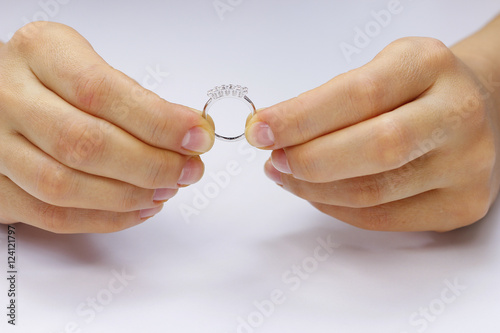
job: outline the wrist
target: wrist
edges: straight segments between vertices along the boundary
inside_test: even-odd
[[[489,93],[489,95],[496,104],[500,114],[500,64],[493,60],[478,54],[472,54],[468,53],[464,54],[459,52],[454,52],[457,57],[470,69],[479,81]]]
[[[500,112],[500,15],[480,31],[451,47],[452,52],[464,63],[468,66],[482,83],[486,85],[488,90],[491,94],[492,99],[496,102],[497,108]]]

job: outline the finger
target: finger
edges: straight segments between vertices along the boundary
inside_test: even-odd
[[[162,202],[171,198],[177,193],[177,189],[148,190],[107,178],[93,176],[67,167],[59,163],[35,147],[20,135],[12,134],[3,140],[9,143],[0,150],[0,172],[5,175],[25,191],[42,201],[54,206],[104,210],[119,212],[127,212],[158,207]]]
[[[296,179],[290,175],[280,173],[272,164],[271,160],[267,161],[265,166],[266,174],[285,189],[303,199],[313,202],[323,204],[356,208],[371,207],[411,197],[435,189],[448,187],[455,181],[448,176],[448,168],[443,167],[445,163],[439,158],[426,156],[412,162],[398,169],[379,174],[335,181],[326,183],[311,183]]]
[[[251,120],[246,129],[247,138],[251,144],[257,147],[269,149],[277,149],[300,144],[331,132],[339,130],[389,111],[415,99],[432,86],[436,79],[436,75],[448,66],[453,65],[449,61],[451,52],[442,43],[432,39],[422,38],[397,40],[381,52],[373,61],[362,67],[341,75],[321,86],[292,99],[260,111]]]
[[[198,181],[203,174],[204,167],[199,157],[190,157],[150,146],[132,136],[126,132],[104,120],[92,116],[80,111],[64,101],[37,83],[25,83],[32,96],[23,106],[14,103],[6,105],[18,114],[10,121],[18,132],[25,136],[31,142],[61,163],[72,168],[94,175],[122,181],[143,188],[151,189],[174,188],[180,185],[189,185]]]
[[[150,210],[139,212],[139,211],[123,213],[95,210],[89,210],[73,208],[66,208],[54,206],[48,204],[35,198],[24,191],[5,176],[0,175],[0,218],[0,222],[5,223],[12,223],[21,222],[49,231],[59,233],[106,233],[120,231],[134,226],[140,224],[161,211],[162,205]]]
[[[422,193],[417,196],[373,207],[363,208],[353,208],[313,203],[311,204],[322,212],[342,221],[362,229],[381,231],[402,231],[406,232],[417,231],[436,231],[443,232],[466,226],[477,221],[485,215],[484,210],[477,210],[475,200],[461,200],[462,193],[454,192],[444,189]],[[483,212],[478,215],[478,211]]]
[[[11,40],[14,45],[32,45],[28,47],[18,47],[20,55],[26,59],[29,67],[40,81],[48,88],[79,109],[117,125],[134,136],[151,145],[185,154],[196,154],[208,151],[213,146],[214,134],[209,123],[198,113],[189,108],[167,102],[155,94],[143,88],[133,80],[111,67],[96,53],[88,42],[74,30],[66,26],[54,23],[49,25],[45,24],[32,23],[19,31]],[[166,73],[156,73],[161,76]]]
[[[376,174],[396,169],[432,151],[437,151],[447,142],[448,138],[439,112],[433,112],[439,102],[429,97],[407,104],[396,110],[326,135],[301,145],[274,151],[272,155],[273,164],[281,172],[293,174],[294,178],[316,183],[321,183],[344,179]]]

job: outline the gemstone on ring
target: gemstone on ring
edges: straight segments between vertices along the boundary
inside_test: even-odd
[[[241,98],[243,98],[247,95],[248,91],[248,87],[242,87],[239,85],[236,86],[232,84],[228,85],[223,85],[215,87],[215,88],[208,91],[207,94],[209,97],[215,100],[223,97],[230,96]]]

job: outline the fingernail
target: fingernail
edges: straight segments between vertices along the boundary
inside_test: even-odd
[[[288,174],[292,174],[292,172],[288,162],[286,154],[283,149],[281,149],[273,152],[271,160],[273,165],[276,169],[282,173]]]
[[[261,122],[257,122],[249,127],[247,139],[249,143],[256,147],[261,148],[272,146],[275,142],[275,138],[273,133],[270,127],[267,123]]]
[[[163,206],[162,204],[161,206],[149,209],[145,209],[140,211],[140,218],[143,219],[151,218],[152,217],[159,213],[162,210]]]
[[[202,153],[206,152],[211,148],[212,140],[211,136],[206,130],[201,127],[197,126],[190,129],[186,134],[183,139],[181,144],[184,149],[195,152]]]
[[[161,188],[163,189],[156,189],[154,195],[153,200],[156,201],[165,201],[170,199],[176,195],[178,191],[177,189]]]
[[[276,183],[281,186],[283,186],[282,176],[280,172],[274,168],[274,166],[270,162],[265,165],[265,173],[267,177]]]
[[[187,185],[191,185],[195,183],[200,180],[203,174],[203,168],[199,166],[201,163],[194,158],[187,159],[187,161],[183,169],[179,178],[178,182],[177,182],[179,186]]]

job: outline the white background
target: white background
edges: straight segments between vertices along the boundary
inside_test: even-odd
[[[500,328],[500,246],[499,206],[495,207],[483,221],[471,227],[445,234],[427,233],[383,233],[358,230],[317,212],[308,204],[283,191],[264,176],[262,165],[269,155],[241,143],[219,143],[205,156],[206,174],[201,183],[184,190],[168,204],[161,214],[141,226],[120,233],[103,235],[56,235],[17,224],[18,266],[18,325],[13,330],[6,322],[7,286],[5,277],[0,280],[0,331],[54,333],[71,332],[237,332],[239,316],[257,327],[239,332],[380,332],[387,333],[440,332],[498,332]],[[316,86],[341,73],[364,64],[394,39],[405,36],[428,36],[438,38],[450,45],[478,29],[500,10],[500,2],[491,0],[400,0],[404,9],[349,64],[338,47],[341,42],[352,43],[356,26],[362,28],[373,19],[369,12],[386,8],[388,1],[352,1],[242,0],[220,19],[211,0],[181,1],[89,1],[67,0],[57,6],[41,6],[38,1],[0,0],[0,36],[4,41],[28,20],[45,18],[70,25],[79,31],[110,64],[142,83],[148,83],[148,72],[158,67],[170,75],[156,84],[154,91],[168,100],[201,109],[206,101],[206,91],[216,85],[230,83],[246,85],[257,107],[264,107],[292,97]],[[339,246],[315,267],[312,259],[321,239],[329,238]],[[240,172],[221,188],[210,175],[224,170],[236,162]],[[124,271],[133,277],[119,293],[111,294],[108,284],[116,278],[112,270]],[[266,303],[274,289],[284,292],[284,302],[259,314],[255,302]],[[446,281],[464,286],[458,297],[443,308],[442,291],[448,287]],[[207,191],[211,197],[199,207],[199,214],[184,218],[179,207],[192,206]],[[0,227],[0,266],[6,272],[6,227]],[[430,320],[411,324],[411,319],[419,310],[432,307]],[[311,273],[291,281],[291,267],[304,264]],[[91,318],[86,304],[90,297],[104,304]]]

